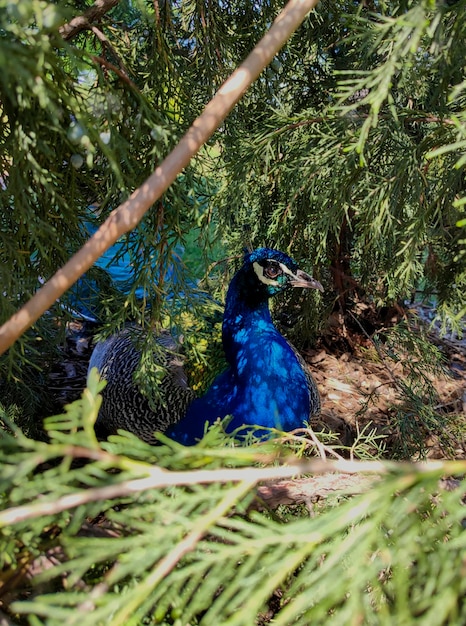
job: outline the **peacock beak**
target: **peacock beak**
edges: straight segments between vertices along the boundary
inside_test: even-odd
[[[303,271],[298,269],[290,281],[291,286],[294,287],[308,288],[317,289],[322,292],[324,291],[323,287],[320,282],[315,279]]]

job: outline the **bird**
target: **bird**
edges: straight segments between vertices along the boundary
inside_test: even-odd
[[[227,291],[222,327],[222,343],[227,365],[203,395],[198,398],[188,386],[181,362],[176,353],[176,343],[171,336],[157,339],[166,352],[162,365],[167,365],[168,373],[163,380],[160,392],[164,404],[154,410],[135,385],[133,378],[140,356],[128,329],[96,345],[90,359],[89,370],[96,366],[107,384],[103,392],[103,400],[96,424],[98,436],[107,436],[120,428],[132,432],[145,441],[155,443],[154,432],[159,431],[183,445],[190,446],[201,440],[209,425],[228,417],[224,423],[226,432],[242,437],[252,430],[259,436],[270,436],[271,430],[291,431],[305,426],[311,418],[320,413],[320,396],[315,382],[302,357],[277,329],[272,320],[269,304],[271,298],[290,288],[308,288],[323,291],[321,283],[299,268],[296,262],[284,252],[265,246],[246,253],[242,265],[232,279]]]

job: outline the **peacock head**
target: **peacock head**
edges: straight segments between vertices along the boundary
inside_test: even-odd
[[[268,248],[259,248],[245,255],[243,269],[248,277],[249,288],[254,285],[253,290],[260,299],[267,299],[284,290],[290,287],[297,287],[317,289],[323,291],[322,284],[308,274],[298,268],[297,262],[281,251]]]

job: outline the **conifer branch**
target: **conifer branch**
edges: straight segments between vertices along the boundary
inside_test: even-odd
[[[250,481],[247,479],[238,484],[233,490],[229,490],[219,503],[213,509],[209,511],[198,520],[196,522],[193,529],[178,543],[170,550],[143,582],[141,585],[143,594],[149,594],[156,586],[162,580],[171,572],[185,555],[193,550],[201,539],[216,522],[220,518],[228,513],[242,497],[246,494],[250,487]],[[137,597],[127,601],[124,606],[113,618],[113,624],[116,626],[123,626],[127,623],[130,616],[139,606],[139,600]]]
[[[302,127],[310,126],[314,124],[328,124],[329,120],[329,115],[318,116],[290,123],[275,129],[271,132],[278,135]],[[418,116],[412,115],[402,118],[403,122],[408,123],[428,124],[455,125],[455,121],[449,118],[446,118],[429,114],[421,114]],[[366,113],[358,113],[352,110],[350,118],[351,122],[368,120],[369,115]],[[379,119],[389,119],[387,115],[380,114]],[[267,137],[260,142],[260,145],[267,143],[269,137]]]
[[[55,514],[93,502],[115,499],[150,490],[176,486],[184,486],[204,484],[238,482],[248,484],[250,488],[262,481],[289,479],[304,474],[320,475],[334,473],[346,475],[361,474],[374,474],[378,476],[393,472],[403,475],[407,486],[421,474],[434,472],[440,476],[462,474],[466,473],[466,461],[433,461],[418,463],[401,463],[381,461],[370,461],[328,460],[317,459],[306,461],[301,461],[295,464],[264,468],[243,468],[184,471],[169,471],[157,466],[144,468],[145,477],[101,487],[91,488],[61,497],[53,501],[45,501],[11,508],[0,512],[0,527],[6,526],[42,516]],[[282,485],[275,490],[264,488],[259,491],[259,496],[265,500],[276,501]],[[287,496],[296,502],[301,500],[303,491],[297,496],[292,497],[292,490],[288,489]],[[320,483],[316,495],[325,491]],[[304,498],[313,496],[312,488]],[[347,480],[344,485],[348,487]]]
[[[188,165],[191,159],[211,136],[271,60],[305,18],[309,11],[316,6],[318,0],[290,0],[267,32],[244,61],[225,82],[178,144],[153,173],[127,200],[111,213],[109,217],[89,241],[60,269],[36,293],[27,303],[0,328],[0,355],[28,328],[69,288],[86,272],[102,254],[122,236],[134,228],[153,204],[173,182],[178,174]]]

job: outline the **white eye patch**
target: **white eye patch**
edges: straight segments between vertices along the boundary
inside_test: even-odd
[[[277,279],[282,275],[281,273],[275,280],[265,275],[266,267],[254,261],[253,265],[253,269],[260,281],[264,284],[272,286],[279,287],[283,286],[283,281]],[[295,278],[295,276],[285,265],[281,263],[277,263],[281,270],[283,274],[289,275],[291,277]]]

